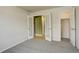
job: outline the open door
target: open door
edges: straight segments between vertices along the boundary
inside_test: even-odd
[[[75,32],[75,9],[73,8],[72,12],[70,13],[72,13],[70,17],[70,40],[73,46],[75,47],[76,45]]]
[[[28,27],[28,39],[34,38],[33,37],[33,17],[32,16],[28,16],[28,23],[27,21]]]
[[[51,32],[52,34],[51,29],[52,31],[51,24],[51,13],[46,13],[48,14],[44,15],[45,23],[45,38],[46,40],[51,41]]]

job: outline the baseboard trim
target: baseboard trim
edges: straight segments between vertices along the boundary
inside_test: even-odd
[[[27,40],[22,40],[24,41],[21,41],[17,43],[6,48],[0,51],[0,53],[4,52],[4,51],[13,47]]]

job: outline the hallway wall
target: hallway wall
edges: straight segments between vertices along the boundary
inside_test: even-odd
[[[24,10],[18,7],[3,7],[5,6],[2,7],[1,5],[0,10],[0,52],[6,49],[16,45],[19,43],[23,42],[23,41],[27,40],[27,14],[29,13]]]

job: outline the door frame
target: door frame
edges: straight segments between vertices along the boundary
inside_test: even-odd
[[[33,16],[33,20],[34,32],[34,37],[36,36],[35,33],[36,35],[35,30],[35,17],[41,17],[41,24],[42,22],[42,16]],[[42,31],[43,33],[43,29],[41,29]],[[42,32],[41,36],[43,34]]]
[[[46,31],[46,27],[45,27],[46,25],[45,24],[46,24],[46,16],[48,15],[48,17],[50,17],[49,20],[51,20],[52,13],[49,12],[35,13],[35,14],[32,14],[32,19],[33,19],[32,25],[33,24],[33,37],[34,37],[34,16],[42,16],[45,17],[45,19],[44,19],[44,38],[45,40],[52,41],[52,28],[48,28],[51,29],[50,31],[51,32],[49,36],[47,36],[47,32],[45,32]],[[51,24],[52,25],[52,23]],[[49,37],[50,36],[50,37]]]
[[[76,29],[75,24],[75,8],[71,8],[73,7],[69,8],[70,16],[67,18],[69,18],[70,26],[70,41],[73,46],[76,47],[76,35],[74,34],[76,34],[75,30],[76,32],[75,27]],[[62,13],[66,12],[67,11],[63,11]],[[61,16],[60,19],[61,21]]]
[[[68,38],[70,41],[70,18],[64,18],[66,19],[61,19],[61,40],[62,38],[62,21],[67,20],[69,24],[69,38]]]
[[[37,15],[33,16],[33,31],[34,31],[33,35],[35,38],[35,21],[34,17],[37,16],[41,16],[42,24],[42,36],[46,37],[45,36],[45,23],[43,21],[43,16],[41,15]]]

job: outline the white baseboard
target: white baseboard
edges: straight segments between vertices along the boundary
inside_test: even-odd
[[[13,47],[27,40],[22,40],[24,41],[17,42],[17,43],[10,46],[0,51],[0,53],[4,51]]]

